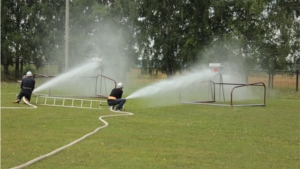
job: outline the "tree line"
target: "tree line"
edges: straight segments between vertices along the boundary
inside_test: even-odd
[[[211,62],[230,63],[233,67],[249,69],[256,67],[271,72],[285,69],[287,65],[300,62],[300,0],[260,0],[256,1],[248,0],[158,0],[70,0],[69,23],[69,42],[70,50],[69,55],[70,65],[75,65],[90,57],[100,57],[109,62],[109,65],[117,68],[123,65],[125,60],[134,65],[138,64],[150,72],[154,70],[165,73],[169,76],[189,68],[196,62]],[[32,63],[39,69],[48,63],[59,64],[59,70],[63,71],[65,47],[65,38],[66,2],[59,0],[1,0],[1,63],[5,76],[10,76],[8,68],[14,66],[14,78],[19,78],[23,70],[20,65]],[[126,63],[126,67],[132,65]]]

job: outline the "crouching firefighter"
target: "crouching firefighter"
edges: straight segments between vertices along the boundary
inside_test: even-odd
[[[23,96],[24,97],[29,101],[27,102],[30,102],[31,96],[35,86],[35,81],[32,76],[33,76],[31,71],[29,71],[26,73],[26,77],[23,78],[21,84],[21,90],[17,97],[17,99],[13,102],[15,103],[19,103]]]
[[[108,96],[108,98],[107,102],[110,107],[111,111],[117,104],[116,111],[120,111],[123,110],[123,105],[125,104],[126,100],[127,99],[122,99],[123,89],[123,85],[120,81],[117,85],[117,87],[112,90],[110,96]]]

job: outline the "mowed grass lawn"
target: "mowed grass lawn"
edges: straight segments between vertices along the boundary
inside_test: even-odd
[[[202,168],[239,169],[243,168],[252,169],[281,168],[290,169],[300,168],[300,100],[296,98],[290,99],[267,99],[267,107],[222,107],[179,104],[164,106],[148,106],[154,99],[149,100],[145,98],[128,100],[126,104],[126,111],[133,112],[134,116],[109,117],[104,119],[109,123],[108,127],[100,130],[95,134],[80,142],[52,156],[26,167],[32,169],[140,169],[198,169]],[[64,146],[104,125],[98,118],[103,115],[116,114],[109,111],[107,106],[102,106],[102,109],[85,109],[44,106],[38,104],[38,109],[1,109],[1,169],[14,167],[25,163],[33,159],[51,152],[60,147]],[[19,89],[19,83],[1,83],[1,107],[29,107],[24,104],[13,104]],[[125,91],[125,95],[129,95],[131,91]],[[33,96],[31,104],[36,100]]]

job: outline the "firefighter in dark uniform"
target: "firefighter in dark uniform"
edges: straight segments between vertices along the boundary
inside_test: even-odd
[[[122,99],[123,89],[123,85],[121,82],[117,84],[117,87],[112,90],[110,96],[108,98],[107,102],[110,107],[110,109],[113,109],[117,104],[116,110],[119,111],[123,109],[123,105],[125,104],[126,100],[127,99]]]
[[[29,103],[30,101],[30,99],[35,86],[35,81],[32,76],[33,76],[31,71],[29,71],[26,73],[26,77],[23,78],[21,84],[21,90],[18,96],[17,95],[17,100],[14,101],[14,103],[19,103],[23,96],[24,97],[28,100]]]

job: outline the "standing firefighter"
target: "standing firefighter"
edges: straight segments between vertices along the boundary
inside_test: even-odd
[[[117,105],[116,110],[119,111],[123,109],[123,105],[125,104],[126,100],[127,99],[122,99],[123,89],[123,85],[121,82],[117,84],[117,87],[112,90],[110,96],[108,98],[107,102],[110,107],[110,109],[114,109],[112,108]]]
[[[28,100],[29,103],[30,101],[30,99],[35,86],[35,81],[32,76],[32,72],[30,71],[29,70],[26,74],[26,77],[23,78],[21,84],[21,90],[18,96],[17,95],[17,100],[14,101],[14,103],[19,103],[23,96],[24,97]]]

